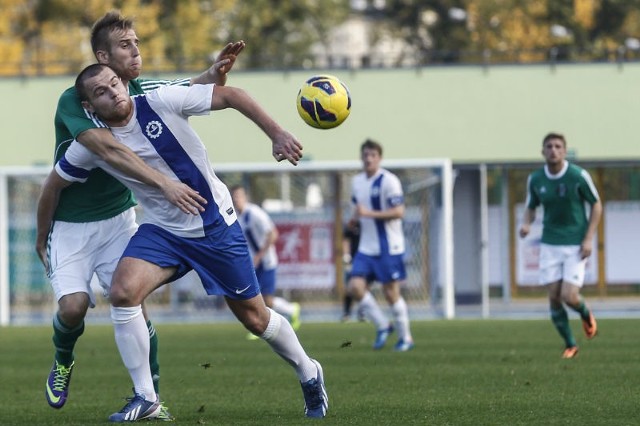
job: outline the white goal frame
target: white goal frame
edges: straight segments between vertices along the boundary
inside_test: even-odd
[[[443,158],[433,159],[399,160],[383,160],[382,166],[389,169],[416,168],[438,168],[442,171],[439,183],[442,199],[442,232],[439,245],[442,256],[442,262],[440,266],[439,279],[442,286],[441,308],[444,318],[449,319],[455,318],[453,224],[453,193],[454,179],[451,159]],[[0,167],[0,326],[9,326],[11,321],[9,258],[9,200],[8,181],[10,176],[40,176],[44,179],[51,170],[51,166],[42,166],[8,167]],[[329,170],[352,170],[361,168],[361,163],[357,161],[338,161],[322,162],[304,161],[295,167],[287,163],[228,163],[215,165],[214,169],[218,172],[274,172],[285,171],[289,173],[300,173]]]

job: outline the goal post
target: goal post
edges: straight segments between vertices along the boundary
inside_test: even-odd
[[[215,172],[228,187],[240,184],[246,188],[251,200],[267,210],[276,224],[280,235],[276,245],[280,260],[277,272],[277,287],[279,292],[308,306],[327,308],[340,306],[345,283],[342,261],[342,232],[351,210],[351,178],[361,170],[361,161],[303,162],[295,167],[287,163],[230,163],[214,165]],[[445,318],[455,318],[453,271],[453,180],[452,165],[450,159],[418,159],[414,160],[383,160],[382,166],[400,177],[405,195],[404,231],[406,239],[405,263],[408,277],[401,287],[410,309]],[[24,168],[0,168],[0,325],[49,321],[56,306],[48,280],[34,250],[36,205],[41,185],[51,166]],[[182,280],[162,288],[148,298],[147,307],[157,315],[168,314],[167,318],[195,321],[211,318],[210,309],[221,309],[224,304],[205,295],[193,273]],[[108,302],[98,296],[96,311],[108,319]],[[144,221],[144,211],[137,209],[138,221]],[[374,293],[379,292],[379,286],[374,286]]]

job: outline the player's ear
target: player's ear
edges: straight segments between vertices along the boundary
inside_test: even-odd
[[[97,50],[95,53],[96,58],[100,64],[108,64],[109,56],[108,52],[104,50]]]
[[[84,109],[89,110],[87,111],[94,113],[92,112],[96,112],[95,111],[92,105],[87,101],[82,101],[81,103]]]

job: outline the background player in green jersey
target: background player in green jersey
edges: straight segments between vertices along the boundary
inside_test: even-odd
[[[543,140],[542,154],[545,160],[545,166],[529,175],[527,183],[527,197],[523,220],[519,233],[522,239],[529,234],[531,224],[535,219],[536,208],[541,205],[544,211],[543,220],[543,230],[540,251],[540,283],[548,287],[552,322],[564,340],[566,345],[562,358],[574,358],[578,352],[578,347],[571,330],[565,305],[577,312],[581,317],[586,338],[593,338],[597,332],[596,320],[579,293],[584,281],[587,258],[591,255],[593,248],[593,238],[602,214],[602,205],[598,193],[588,172],[575,164],[571,164],[566,160],[567,148],[564,136],[556,133],[549,133]],[[586,209],[586,202],[592,207],[588,216]]]
[[[84,318],[89,307],[96,306],[90,283],[94,273],[107,293],[113,272],[124,249],[137,227],[133,210],[135,201],[130,191],[112,177],[101,170],[95,169],[85,184],[73,184],[59,193],[43,192],[39,202],[36,250],[46,269],[58,302],[58,310],[53,319],[55,355],[54,363],[46,384],[46,399],[53,408],[61,408],[66,402],[74,359],[73,350],[78,339],[84,331]],[[204,200],[188,186],[175,182],[149,167],[127,148],[115,140],[107,127],[85,111],[73,87],[61,94],[55,117],[56,142],[55,161],[59,160],[75,138],[115,167],[152,186],[162,188],[165,197],[184,212],[196,213]],[[142,67],[142,61],[132,21],[113,10],[97,21],[92,28],[91,43],[97,60],[114,68],[129,90],[130,94],[139,94],[166,84],[179,84],[183,85],[209,83],[225,85],[227,73],[244,47],[244,42],[229,43],[221,52],[212,67],[196,78],[171,81],[137,79]],[[149,320],[147,324],[151,341],[150,361],[156,393],[159,393],[159,369],[157,353],[157,335]],[[47,203],[58,204],[53,216],[43,208]],[[164,419],[170,419],[168,412],[163,409]]]

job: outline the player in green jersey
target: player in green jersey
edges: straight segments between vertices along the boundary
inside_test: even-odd
[[[593,251],[593,238],[602,214],[602,205],[598,193],[588,172],[566,160],[567,148],[564,136],[556,133],[549,133],[543,140],[542,154],[545,160],[545,166],[529,175],[527,183],[527,196],[522,224],[519,233],[522,239],[529,234],[531,224],[535,219],[536,208],[541,205],[544,211],[543,218],[543,230],[540,251],[540,283],[548,287],[552,322],[566,343],[562,358],[574,358],[578,352],[578,347],[571,330],[565,305],[577,312],[581,317],[585,334],[589,340],[597,334],[597,324],[593,314],[586,305],[580,293],[584,280],[587,259]],[[591,206],[588,216],[585,207],[587,203]]]
[[[74,363],[73,349],[84,330],[84,321],[88,308],[96,305],[90,284],[94,273],[107,295],[113,272],[126,245],[137,228],[133,207],[136,203],[130,191],[115,179],[101,170],[92,171],[86,183],[72,185],[58,193],[42,193],[39,203],[36,246],[36,250],[45,267],[58,301],[58,310],[53,319],[55,355],[54,363],[46,384],[46,398],[51,407],[60,408],[65,404]],[[205,200],[186,185],[173,181],[148,166],[127,148],[114,139],[109,129],[100,121],[85,111],[73,86],[61,95],[55,117],[56,144],[55,161],[60,159],[75,138],[100,156],[111,165],[152,186],[161,188],[166,198],[185,213],[197,213]],[[140,94],[166,84],[183,85],[213,83],[225,85],[226,73],[233,67],[236,57],[244,47],[244,42],[229,43],[218,56],[213,66],[197,77],[173,81],[137,79],[143,65],[132,21],[112,10],[96,22],[92,28],[91,43],[98,62],[110,65],[128,87],[130,94]],[[159,393],[159,369],[157,353],[157,336],[151,322],[147,321],[151,344],[149,361],[154,379],[155,391]],[[41,207],[53,199],[57,205],[53,216]],[[166,421],[172,419],[165,408],[163,417]]]

